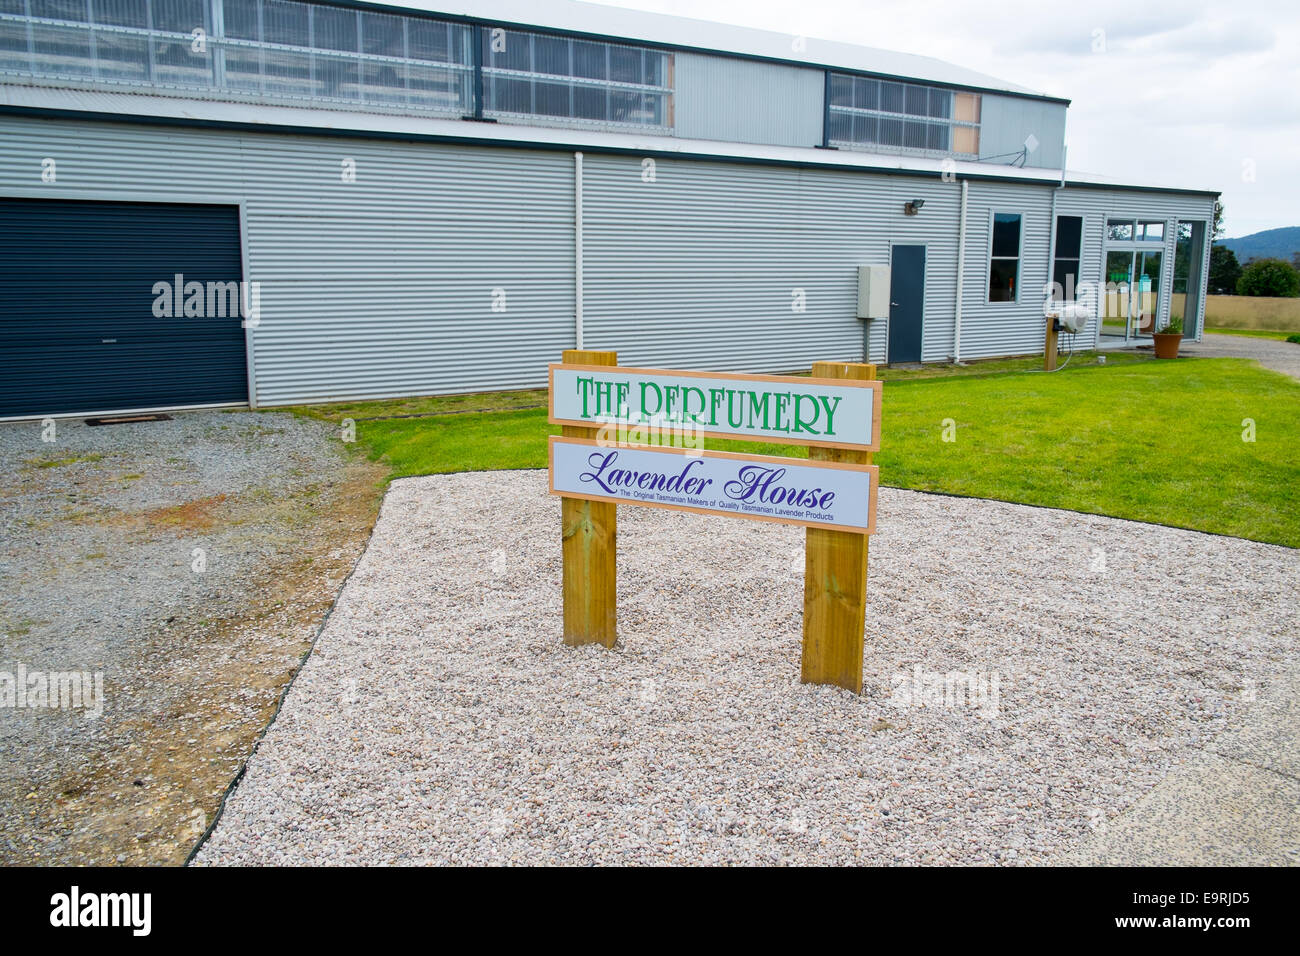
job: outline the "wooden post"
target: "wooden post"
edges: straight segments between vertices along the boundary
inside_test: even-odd
[[[806,558],[801,679],[803,683],[834,684],[861,694],[862,686],[868,547],[868,534],[809,527],[806,534]],[[817,362],[812,367],[813,378],[871,380],[876,377],[876,367],[872,364]],[[810,447],[810,460],[871,464],[871,452]]]
[[[616,504],[562,497],[562,573],[564,642],[569,645],[596,643],[612,648],[617,638],[616,582]],[[567,364],[617,366],[617,353],[613,351],[563,350],[562,361]],[[562,426],[563,437],[597,438],[597,428]]]
[[[1047,324],[1046,329],[1044,371],[1055,371],[1057,367],[1058,355],[1058,334],[1055,327],[1057,317],[1053,314],[1046,319]]]

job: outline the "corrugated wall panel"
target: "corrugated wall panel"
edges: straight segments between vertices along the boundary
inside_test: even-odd
[[[701,369],[767,371],[800,369],[817,360],[863,360],[864,330],[870,333],[870,360],[885,361],[885,322],[856,319],[857,265],[889,263],[891,242],[927,244],[927,286],[924,343],[925,360],[947,359],[951,348],[959,186],[930,179],[690,161],[657,160],[655,182],[644,182],[639,158],[587,157],[585,167],[585,339],[588,347],[617,349],[626,364],[675,365]],[[920,216],[903,216],[903,201],[920,197],[927,202]],[[794,289],[804,289],[806,312],[793,312]]]
[[[1001,162],[1009,162],[1012,157],[1005,155],[1022,151],[1030,134],[1037,140],[1037,148],[1026,155],[1025,166],[1058,169],[1066,159],[1064,146],[1067,108],[1064,104],[985,93],[981,98],[980,157],[1002,157]]]
[[[687,138],[808,147],[821,145],[825,74],[820,70],[723,57],[678,52],[674,54],[676,135]]]
[[[1050,233],[1051,188],[1039,185],[1032,187],[1011,184],[972,182],[969,186],[966,254],[960,353],[962,360],[1036,352],[1043,348],[1045,335],[1044,283],[1048,281],[1048,264]],[[990,250],[994,212],[1019,213],[1022,217],[1022,239],[1018,299],[1013,302],[988,302]]]
[[[253,335],[258,403],[266,405],[544,385],[546,365],[574,341],[574,255],[573,160],[570,154],[192,130],[8,118],[0,119],[0,188],[36,189],[55,197],[89,191],[102,198],[218,196],[244,202],[248,279],[261,283],[262,322]],[[41,162],[48,156],[57,162],[57,183],[42,187]],[[356,162],[356,182],[343,182],[343,160]],[[496,289],[504,290],[505,311],[493,311]]]
[[[262,323],[253,336],[258,401],[271,404],[540,386],[546,365],[574,343],[574,178],[570,153],[0,117],[0,193],[57,197],[237,201],[245,206],[247,278],[262,283]],[[653,183],[644,181],[641,157],[588,154],[585,160],[585,344],[619,350],[623,363],[750,371],[795,370],[822,359],[862,360],[886,361],[887,323],[856,319],[857,265],[888,263],[892,243],[918,243],[927,246],[923,361],[945,361],[952,356],[960,183],[901,175],[658,158]],[[972,183],[970,193],[961,354],[965,358],[1036,352],[1043,346],[1042,284],[1047,278],[1052,188],[1039,184]],[[1209,219],[1209,197],[1073,188],[1059,193],[1059,211],[1086,215],[1085,277],[1100,278],[1101,226],[1106,214]],[[987,303],[988,229],[992,209],[1022,212],[1025,232],[1019,303]],[[57,160],[58,183],[41,185],[42,158]],[[356,182],[342,182],[343,160],[356,162]],[[902,214],[908,199],[926,200],[919,216]],[[793,311],[793,290],[803,289],[806,311]],[[494,289],[504,290],[506,311],[493,311]]]

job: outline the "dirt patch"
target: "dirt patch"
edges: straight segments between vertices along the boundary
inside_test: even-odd
[[[0,711],[0,740],[7,753],[0,779],[0,862],[7,864],[180,864],[211,821],[223,795],[273,715],[282,691],[298,669],[339,589],[362,551],[378,510],[386,469],[330,445],[319,452],[312,443],[333,437],[317,423],[278,415],[281,429],[268,429],[260,416],[246,414],[250,427],[231,429],[231,417],[213,414],[201,440],[217,442],[222,451],[268,457],[262,471],[276,479],[204,472],[205,453],[176,457],[165,469],[144,449],[126,441],[123,452],[52,454],[48,460],[79,459],[66,467],[22,467],[3,482],[7,499],[27,502],[11,523],[20,536],[0,549],[0,590],[29,597],[0,603],[0,670],[67,667],[104,673],[103,714],[94,720],[77,711]],[[74,488],[45,486],[50,476],[67,474]],[[206,573],[190,566],[195,551],[206,553]],[[261,442],[285,442],[294,435],[300,447],[261,447]],[[31,595],[41,581],[50,589],[44,600]],[[320,437],[297,435],[299,429],[319,430]]]
[[[215,521],[215,513],[228,498],[222,493],[185,503],[148,511],[138,517],[145,523],[157,527],[175,527],[190,530],[206,530],[211,528]]]

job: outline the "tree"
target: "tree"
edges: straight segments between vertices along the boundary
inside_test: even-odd
[[[1272,258],[1255,260],[1246,266],[1236,284],[1237,294],[1247,296],[1284,297],[1291,298],[1300,297],[1300,273],[1284,260]]]
[[[1223,222],[1224,206],[1221,201],[1216,201],[1213,210],[1213,218],[1211,235],[1212,241],[1216,239],[1221,238],[1225,230]]]
[[[1236,293],[1237,282],[1242,273],[1242,269],[1231,249],[1216,244],[1211,247],[1209,268],[1208,287],[1209,294],[1231,295]]]

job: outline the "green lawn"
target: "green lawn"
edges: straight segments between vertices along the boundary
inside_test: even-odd
[[[973,365],[946,375],[885,375],[881,452],[875,458],[884,485],[1058,507],[1232,535],[1300,548],[1300,383],[1243,359],[1185,359],[1169,362],[1128,354],[1108,357],[1103,367],[1081,354],[1062,372],[1027,371],[1042,360],[1009,360],[1004,365]],[[359,448],[389,464],[394,477],[452,471],[546,467],[546,436],[559,431],[547,424],[545,408],[508,407],[544,403],[544,391],[315,407],[296,411],[333,420],[354,417]],[[774,454],[800,454],[790,446],[710,442],[710,447],[758,450]],[[956,442],[941,440],[945,418],[956,422]],[[1254,420],[1255,442],[1243,441],[1243,419]]]
[[[1205,332],[1212,334],[1223,334],[1270,339],[1284,341],[1298,333],[1293,332],[1269,330],[1224,328],[1210,327],[1206,326]]]

